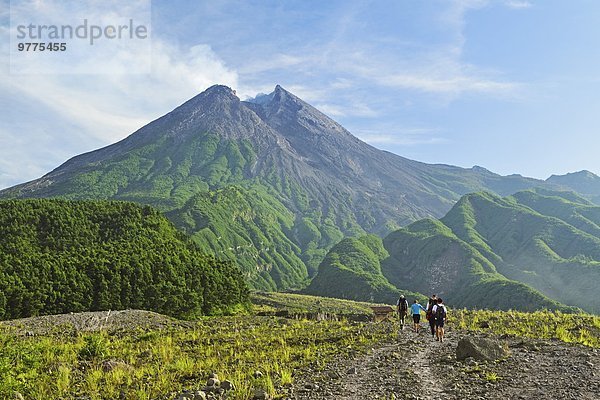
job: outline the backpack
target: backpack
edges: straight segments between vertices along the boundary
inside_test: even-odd
[[[446,309],[444,305],[440,304],[438,304],[436,308],[435,319],[437,320],[441,320],[445,318],[446,316]]]
[[[427,308],[426,311],[426,319],[429,320],[431,319],[432,315],[432,310],[434,305],[430,299],[428,302]]]
[[[399,307],[400,313],[406,313],[408,309],[408,301],[405,299],[399,299]]]

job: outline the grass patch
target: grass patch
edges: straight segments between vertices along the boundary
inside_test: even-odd
[[[27,327],[16,328],[0,325],[0,398],[13,398],[16,391],[31,399],[53,399],[85,397],[91,399],[113,399],[123,396],[128,399],[166,399],[182,389],[203,387],[210,373],[217,373],[220,378],[232,381],[237,389],[228,395],[228,399],[249,399],[258,387],[277,397],[286,386],[292,385],[300,373],[324,368],[334,357],[364,351],[379,343],[396,339],[397,324],[352,322],[347,319],[317,321],[305,319],[291,319],[272,316],[241,315],[221,317],[208,317],[181,325],[175,324],[161,330],[144,327],[131,331],[116,330],[77,334],[73,329],[55,330],[48,334],[30,337],[23,334]],[[593,347],[600,347],[600,317],[583,314],[568,314],[547,311],[531,313],[518,312],[450,310],[449,325],[454,329],[465,331],[484,331],[500,335],[504,334],[534,338],[553,339]],[[360,313],[370,315],[370,304],[309,296],[275,293],[255,293],[256,310],[290,310],[297,314],[319,312],[346,315]],[[465,370],[490,383],[502,378],[477,366]],[[255,377],[256,370],[262,373]]]
[[[173,327],[161,331],[103,332],[82,335],[62,334],[34,337],[17,336],[6,329],[0,330],[0,398],[13,398],[16,391],[32,399],[75,398],[87,395],[90,399],[119,398],[122,394],[128,399],[162,398],[183,388],[203,388],[209,373],[214,373],[233,382],[236,388],[227,398],[234,399],[248,399],[257,387],[277,396],[278,388],[292,384],[297,373],[306,368],[323,368],[332,357],[347,352],[365,350],[375,342],[391,339],[394,331],[389,324],[352,323],[345,321],[324,321],[294,320],[272,317],[240,316],[236,317],[205,318],[190,327]],[[264,374],[259,378],[253,378],[253,373],[258,370]]]
[[[316,296],[286,293],[266,292],[256,292],[251,294],[251,300],[254,305],[255,312],[269,313],[286,312],[290,314],[306,314],[323,313],[334,314],[339,316],[352,315],[362,315],[366,317],[373,315],[371,307],[379,304]]]
[[[449,315],[450,323],[456,328],[469,331],[485,331],[500,335],[504,334],[514,336],[545,339],[554,339],[569,343],[574,343],[595,348],[600,348],[600,316],[585,314],[568,314],[557,311],[539,311],[531,313],[513,311],[465,310],[456,310]]]

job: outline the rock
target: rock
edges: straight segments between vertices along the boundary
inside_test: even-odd
[[[182,393],[178,395],[178,400],[191,400],[195,398],[195,396],[191,393]]]
[[[440,361],[444,363],[451,363],[455,360],[454,359],[451,355],[446,355],[448,356],[443,357]]]
[[[328,373],[328,377],[331,379],[340,379],[341,377],[340,373],[337,371],[329,371]]]
[[[221,383],[217,378],[211,378],[213,377],[209,378],[206,385],[210,387],[219,387]]]
[[[358,371],[356,367],[353,367],[349,369],[345,372],[350,375],[354,375],[358,373]]]
[[[265,391],[262,389],[256,389],[254,393],[253,399],[256,400],[270,400],[272,399],[270,395]]]
[[[202,388],[202,392],[203,391],[209,394],[216,392],[219,387],[213,386],[206,386]]]
[[[256,378],[257,379],[262,377],[263,375],[263,373],[262,372],[257,370],[253,374],[254,378]]]
[[[483,338],[469,337],[468,336],[460,339],[456,351],[456,358],[459,360],[464,360],[470,357],[477,360],[493,361],[507,357],[510,353],[505,347],[495,340]]]
[[[195,391],[194,394],[194,400],[206,400],[207,398],[207,396],[205,392],[203,391]]]
[[[102,370],[105,372],[110,372],[114,370],[116,368],[120,366],[126,366],[126,363],[122,361],[116,360],[106,360],[102,362]]]
[[[220,387],[226,391],[235,390],[235,386],[232,382],[228,380],[224,380],[223,383],[222,381]]]
[[[218,380],[219,378],[217,374],[215,373],[211,373],[208,378],[210,379],[211,378],[217,379]]]
[[[469,356],[464,359],[465,364],[468,366],[477,366],[478,364],[478,363],[473,357]]]

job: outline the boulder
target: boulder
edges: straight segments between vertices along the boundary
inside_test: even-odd
[[[110,372],[117,368],[118,367],[126,367],[127,365],[124,361],[118,360],[106,360],[102,362],[102,370],[105,372]]]
[[[207,398],[207,396],[205,392],[203,391],[195,391],[194,394],[194,400],[206,400]]]
[[[205,400],[207,399],[207,395],[204,391],[200,391],[198,390],[194,392],[187,390],[178,395],[177,400]]]
[[[209,387],[219,387],[221,383],[220,382],[217,378],[212,378],[212,377],[208,379],[206,385]]]
[[[469,337],[468,336],[460,339],[456,351],[456,356],[457,360],[464,360],[470,357],[476,360],[485,361],[492,361],[504,358],[510,354],[506,346],[502,345],[499,341],[485,338]]]
[[[271,400],[271,397],[265,390],[261,389],[256,389],[254,393],[253,400]]]
[[[227,391],[231,390],[235,390],[235,386],[232,382],[228,380],[224,380],[221,384],[221,388],[222,388]]]

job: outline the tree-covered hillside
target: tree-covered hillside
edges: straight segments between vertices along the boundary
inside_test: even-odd
[[[589,202],[578,200],[571,194],[559,192],[540,192],[528,191],[504,198],[488,193],[481,193],[464,196],[457,204],[441,221],[460,238],[479,252],[496,267],[497,271],[508,278],[525,283],[549,297],[562,303],[580,307],[589,312],[600,313],[600,301],[597,297],[597,284],[600,280],[600,239],[597,235],[600,207],[591,206]]]
[[[140,206],[132,203],[108,201],[39,200],[0,200],[0,318],[7,319],[36,315],[83,311],[133,308],[150,310],[174,316],[187,318],[225,311],[229,308],[247,302],[247,288],[239,270],[230,263],[216,260],[201,253],[196,245],[157,211],[148,206]]]
[[[189,234],[206,252],[215,254],[220,258],[231,260],[244,266],[244,276],[256,286],[271,289],[296,285],[307,277],[306,265],[301,258],[304,253],[289,234],[296,228],[296,220],[291,212],[271,195],[256,188],[229,187],[221,190],[198,193],[181,208],[167,213],[167,217]],[[321,237],[319,230],[315,229],[314,236]]]
[[[388,257],[388,253],[384,247],[381,239],[373,235],[366,235],[356,238],[346,238],[333,247],[329,252],[319,267],[318,273],[307,288],[303,292],[308,294],[357,300],[395,304],[400,294],[398,288],[393,286],[383,275],[381,269],[381,261]],[[424,299],[423,295],[404,290],[402,292],[406,297]]]
[[[596,204],[600,205],[600,177],[591,172],[586,170],[570,173],[563,175],[553,175],[546,180],[546,182],[562,186],[571,190],[573,190],[585,196]]]
[[[425,293],[434,293],[443,298],[449,304],[460,307],[531,311],[543,308],[567,310],[564,306],[522,283],[510,280],[498,273],[494,265],[476,250],[460,239],[446,226],[438,220],[423,220],[414,223],[407,227],[392,233],[384,239],[385,246],[391,256],[382,261],[382,270],[385,277],[397,287],[409,289]]]
[[[597,284],[600,280],[600,208],[573,192],[557,192],[539,189],[519,192],[504,198],[494,194],[483,192],[466,195],[440,220],[424,219],[389,234],[382,242],[389,256],[377,258],[353,239],[345,239],[328,254],[311,286],[320,287],[319,294],[363,300],[370,300],[364,293],[375,292],[381,281],[395,290],[408,290],[428,294],[434,293],[446,299],[452,305],[472,308],[513,309],[528,311],[544,308],[572,311],[578,308],[600,314],[600,301],[596,295]],[[356,293],[350,294],[339,290],[338,283],[344,282],[343,287],[351,287],[348,281],[353,281]],[[359,280],[356,270],[367,276]]]

